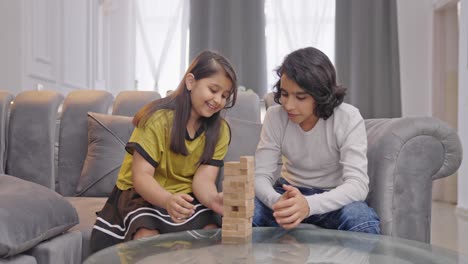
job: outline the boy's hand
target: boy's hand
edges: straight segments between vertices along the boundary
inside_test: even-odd
[[[188,218],[193,215],[194,211],[194,205],[190,203],[192,202],[194,198],[187,194],[178,193],[180,194],[173,194],[167,199],[165,203],[166,209],[170,216],[172,220],[176,223],[184,222]]]
[[[282,188],[283,187],[286,191],[280,198],[273,206],[272,208],[274,212],[273,215],[277,223],[282,227],[286,229],[291,229],[299,225],[309,214],[309,206],[305,198],[298,189],[292,186],[283,184]]]

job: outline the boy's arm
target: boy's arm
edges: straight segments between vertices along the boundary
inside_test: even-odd
[[[271,208],[276,201],[282,196],[274,190],[273,185],[277,179],[278,175],[275,174],[281,155],[281,140],[284,126],[281,121],[279,116],[281,113],[281,109],[277,107],[271,107],[266,113],[258,146],[255,155],[255,196],[266,205]]]
[[[348,118],[349,121],[346,129],[336,137],[340,138],[338,143],[340,150],[340,162],[343,167],[343,182],[335,188],[323,193],[306,197],[310,207],[309,215],[318,214],[322,214],[339,209],[346,205],[356,201],[363,201],[365,200],[369,190],[368,186],[369,180],[367,173],[367,137],[364,122],[361,115]]]
[[[221,215],[223,214],[223,204],[222,193],[218,193],[216,186],[216,181],[219,170],[219,167],[210,165],[200,165],[195,174],[192,184],[193,193],[200,203],[211,209],[217,213]]]

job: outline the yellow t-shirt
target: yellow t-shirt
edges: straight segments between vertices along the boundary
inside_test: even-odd
[[[193,140],[186,137],[185,142],[189,155],[185,156],[180,154],[176,154],[170,150],[171,131],[173,122],[174,114],[172,110],[163,109],[155,112],[147,121],[144,126],[135,128],[126,147],[127,152],[121,167],[116,184],[119,189],[126,190],[133,187],[132,172],[131,173],[133,151],[137,151],[146,160],[155,167],[154,178],[163,188],[172,193],[191,193],[193,177],[198,167],[198,162],[204,150],[205,142],[205,132],[198,133]],[[230,140],[230,130],[227,123],[224,120],[220,128],[219,139],[216,145],[213,157],[207,164],[220,167],[223,166],[223,160],[226,154]]]

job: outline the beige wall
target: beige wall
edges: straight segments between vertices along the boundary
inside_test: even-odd
[[[432,84],[431,74],[432,70],[432,0],[421,0],[417,1],[397,0],[398,22],[399,42],[400,64],[401,93],[402,105],[402,116],[430,116],[432,113],[432,97],[430,88]]]
[[[468,193],[466,189],[468,186],[468,160],[467,156],[468,150],[468,86],[468,0],[461,0],[460,24],[459,33],[460,31],[459,46],[459,71],[458,82],[460,88],[458,92],[458,132],[461,139],[465,155],[464,161],[462,163],[461,167],[458,172],[459,177],[458,186],[458,208],[468,213]]]
[[[463,111],[463,101],[466,106],[467,99],[463,99],[465,91],[458,91],[458,87],[467,87],[467,82],[463,83],[468,72],[458,71],[458,59],[466,61],[466,50],[457,54],[458,41],[450,41],[458,32],[457,27],[452,24],[457,22],[452,16],[436,11],[444,9],[442,7],[453,4],[457,0],[425,0],[413,1],[397,0],[398,10],[398,21],[399,39],[402,112],[402,116],[434,116],[443,120],[456,129],[459,117],[468,115],[468,111]],[[468,208],[468,192],[465,198],[460,186],[468,186],[468,173],[465,172],[463,163],[458,176],[443,179],[435,182],[433,195],[435,199],[451,202],[459,202],[459,206]],[[463,126],[458,128],[459,134],[462,138],[468,138]],[[467,18],[462,15],[460,25],[468,24]],[[459,32],[468,32],[466,28],[460,28]],[[438,31],[437,25],[444,27],[442,30]],[[462,0],[462,5],[466,4],[468,0]],[[466,36],[461,36],[460,41],[464,38],[466,43]],[[436,41],[441,39],[445,41]]]

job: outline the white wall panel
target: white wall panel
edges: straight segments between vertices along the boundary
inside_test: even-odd
[[[13,93],[20,91],[22,86],[21,82],[22,78],[22,65],[21,45],[22,41],[21,34],[21,1],[0,1],[0,30],[2,38],[0,42],[0,89],[9,91]]]
[[[23,1],[24,15],[23,17],[25,42],[24,41],[25,63],[26,75],[31,78],[53,85],[56,81],[57,75],[57,47],[58,49],[57,40],[57,10],[58,8],[56,0],[37,0],[33,1]],[[25,89],[30,89],[34,87],[25,87]]]
[[[62,10],[60,18],[62,27],[60,36],[61,40],[60,44],[62,53],[61,67],[63,79],[63,85],[69,88],[74,88],[81,89],[91,87],[88,68],[90,68],[90,34],[89,30],[90,14],[90,7],[88,1],[64,0],[62,2]]]
[[[0,76],[0,88],[8,90],[10,86],[15,93],[24,90],[46,89],[59,91],[65,94],[75,89],[100,89],[107,90],[115,94],[122,90],[134,88],[135,27],[133,9],[134,1],[122,0],[21,0],[15,1],[0,1],[0,27],[6,40],[0,43],[1,54],[0,70],[4,69]]]

